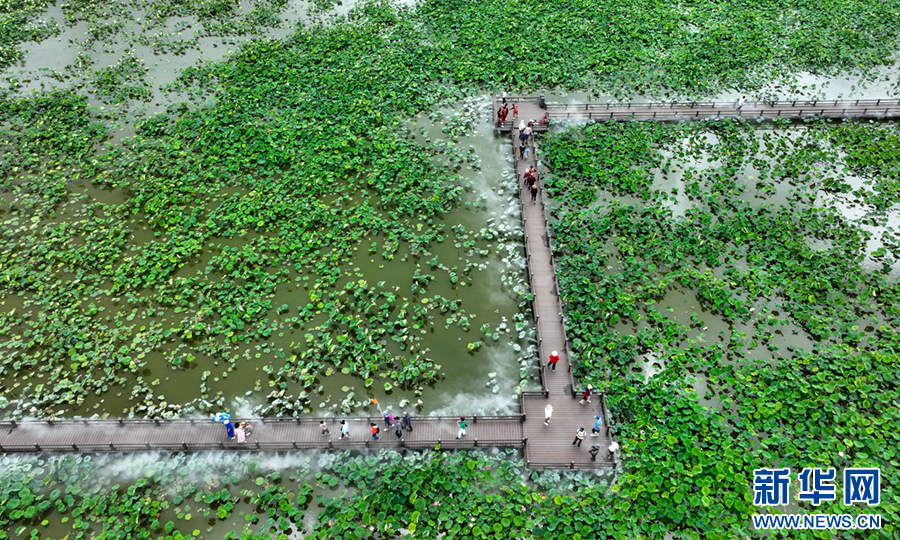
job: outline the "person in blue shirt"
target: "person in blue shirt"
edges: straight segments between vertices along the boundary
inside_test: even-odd
[[[596,416],[595,417],[595,421],[596,420],[591,432],[591,436],[593,437],[597,437],[601,429],[602,425],[602,418],[598,415]]]

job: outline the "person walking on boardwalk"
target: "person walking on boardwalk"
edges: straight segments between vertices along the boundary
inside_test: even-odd
[[[517,104],[513,104],[513,120],[517,119],[518,115],[518,109]]]
[[[502,104],[505,106],[507,102],[506,98],[507,96],[507,94],[504,90],[501,95]]]
[[[382,413],[386,429],[388,429],[391,427],[393,419],[392,415],[387,411],[383,411]]]
[[[590,458],[592,462],[596,462],[596,457],[600,451],[601,449],[601,445],[599,444],[595,444],[590,448],[589,452]]]
[[[559,355],[557,351],[552,351],[550,356],[549,359],[549,364],[552,372],[555,372],[556,366],[560,359]]]
[[[549,422],[551,418],[553,410],[553,408],[551,404],[547,404],[545,408],[544,414],[545,418],[544,423],[545,426],[549,426]]]
[[[536,183],[536,177],[534,173],[533,167],[529,167],[523,174],[523,183],[527,186],[529,186]]]
[[[525,143],[528,144],[530,135],[532,134],[531,122],[529,122],[529,125],[525,128],[524,132],[525,136]]]
[[[597,437],[601,429],[602,425],[602,419],[599,415],[595,415],[595,420],[596,420],[591,432],[591,436],[593,437]]]
[[[246,439],[244,430],[239,426],[239,427],[235,429],[235,436],[238,443],[244,443]]]
[[[743,96],[738,100],[737,109],[740,113],[745,102],[745,96]]]
[[[527,160],[529,158],[530,148],[527,144],[524,148],[523,155],[523,160]]]
[[[460,417],[460,419],[457,423],[457,424],[459,428],[458,434],[455,439],[459,439],[462,437],[466,436],[466,421],[464,417]]]
[[[349,424],[344,419],[340,419],[340,435],[339,439],[350,438],[349,433]]]
[[[370,424],[370,429],[372,436],[373,440],[379,440],[380,438],[378,435],[379,431],[380,431],[378,426],[373,422],[371,423]]]
[[[325,420],[321,420],[320,427],[322,431],[322,436],[326,436],[324,435],[330,434],[330,431]]]
[[[246,437],[248,437],[252,435],[253,429],[252,425],[247,422],[240,422],[239,426],[243,429],[244,432]]]
[[[613,440],[609,446],[608,449],[607,460],[611,461],[615,458],[614,457],[615,452],[619,449],[619,444],[615,441]]]
[[[593,387],[589,384],[583,392],[582,398],[579,404],[583,405],[586,403],[591,403],[591,398]]]
[[[575,438],[572,444],[577,446],[580,447],[585,437],[585,429],[584,427],[580,427],[577,431],[575,437]]]
[[[498,108],[497,117],[497,123],[498,127],[500,127],[503,121],[503,111],[502,106],[499,110]]]
[[[395,434],[398,440],[403,438],[403,434],[402,423],[400,419],[398,418],[394,426],[395,430]]]
[[[404,411],[403,414],[402,419],[404,426],[406,430],[412,432],[413,430],[412,426],[411,425],[411,416],[408,412]]]
[[[233,425],[230,419],[225,419],[224,424],[226,429],[226,433],[229,438],[233,440],[235,439],[235,430]]]
[[[531,193],[531,197],[534,204],[536,204],[536,199],[538,192],[538,188],[536,183],[533,183],[530,189]]]
[[[526,152],[528,147],[523,143],[520,143],[519,152],[520,159],[526,159]]]

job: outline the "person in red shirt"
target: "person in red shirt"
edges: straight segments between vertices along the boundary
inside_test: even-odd
[[[549,362],[551,370],[552,371],[556,372],[555,371],[556,366],[560,358],[557,351],[553,351],[550,356],[549,358]]]

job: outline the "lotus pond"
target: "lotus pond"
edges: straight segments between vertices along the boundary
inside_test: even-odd
[[[558,88],[561,101],[595,97],[665,99],[744,95],[762,98],[846,94],[868,87],[893,96],[900,7],[896,2],[604,2],[527,0],[326,1],[16,0],[0,4],[0,146],[0,410],[4,416],[179,416],[232,408],[249,415],[363,410],[370,398],[427,412],[508,411],[518,390],[532,383],[533,340],[507,141],[491,133],[488,94]],[[882,467],[885,528],[866,537],[892,537],[896,520],[896,158],[896,125],[848,123],[761,126],[731,123],[564,126],[541,142],[569,334],[582,378],[606,390],[627,460],[615,486],[580,475],[552,485],[523,471],[515,456],[415,455],[346,456],[316,479],[293,456],[277,466],[225,455],[225,469],[192,478],[190,458],[156,455],[118,479],[104,458],[25,458],[3,462],[0,535],[122,537],[252,536],[390,537],[402,528],[418,535],[653,538],[738,538],[750,536],[750,470],[763,465]]]

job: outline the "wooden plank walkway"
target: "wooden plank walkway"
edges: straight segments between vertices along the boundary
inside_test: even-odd
[[[794,119],[818,117],[825,118],[848,118],[871,119],[900,117],[900,100],[835,100],[824,102],[814,100],[800,101],[746,102],[739,110],[736,102],[726,103],[710,102],[706,103],[692,102],[655,103],[645,104],[615,103],[580,105],[548,105],[548,111],[550,119],[589,119],[593,120],[614,119],[639,120],[681,120],[719,118],[772,119],[777,118]]]
[[[232,442],[226,435],[223,424],[204,419],[152,420],[114,420],[0,421],[0,452],[94,452],[163,450],[172,451],[194,451],[220,449],[237,450],[345,449],[380,448],[434,448],[438,444],[443,448],[503,447],[520,448],[524,445],[523,425],[524,419],[521,415],[467,417],[468,429],[465,437],[458,439],[457,417],[414,416],[411,432],[403,430],[403,439],[397,439],[393,428],[387,429],[382,417],[345,417],[350,427],[350,438],[340,439],[339,418],[325,418],[330,434],[323,435],[319,425],[323,418],[241,419],[233,421],[249,421],[253,426],[253,434],[243,443]],[[370,421],[381,427],[380,440],[373,440],[370,431]]]
[[[900,117],[900,99],[816,100],[748,101],[739,109],[736,102],[698,102],[630,103],[548,104],[546,111],[551,120],[606,120],[610,119],[629,120],[681,120],[719,118],[771,119],[778,118],[794,119],[818,117],[829,118],[883,119]],[[520,112],[530,104],[536,107],[538,98],[534,96],[508,96],[506,101],[518,104]],[[494,98],[494,120],[499,109],[500,98]],[[540,119],[545,111],[541,110],[525,117]],[[510,131],[513,123],[508,121],[500,127],[501,131]]]
[[[527,466],[537,469],[566,467],[579,469],[612,466],[615,462],[606,460],[607,449],[611,442],[608,431],[608,419],[601,395],[595,395],[590,404],[579,405],[581,387],[575,387],[563,319],[556,268],[552,258],[552,239],[549,231],[539,173],[538,178],[539,191],[535,200],[531,200],[530,186],[523,183],[526,169],[537,164],[534,136],[529,139],[530,152],[527,159],[522,159],[519,149],[519,122],[510,128],[518,182],[531,290],[534,295],[533,307],[537,332],[543,392],[524,392],[522,399],[522,409],[528,419],[523,425],[524,435],[528,440],[525,450]],[[518,101],[520,117],[528,119],[541,117],[543,113],[535,100]],[[604,428],[597,438],[590,435],[597,415],[602,416]],[[585,427],[587,435],[581,446],[572,445],[578,427]],[[596,462],[591,462],[587,453],[592,444],[600,444],[601,450]],[[548,368],[548,358],[553,351],[557,351],[560,359],[555,372]],[[544,411],[547,403],[554,407],[549,426],[544,425]]]

